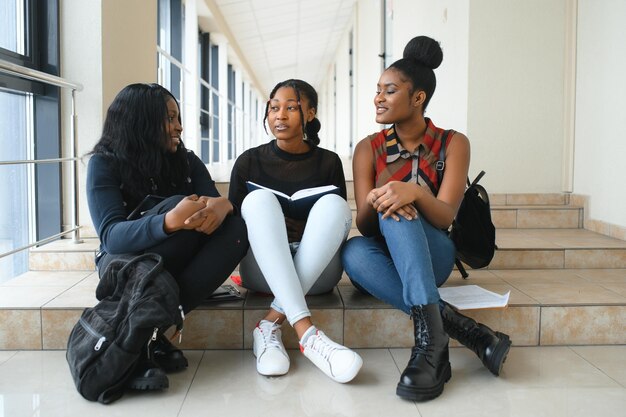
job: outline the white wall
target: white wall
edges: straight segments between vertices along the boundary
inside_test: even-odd
[[[439,40],[444,50],[444,60],[442,66],[436,70],[438,86],[426,114],[439,125],[445,127],[451,127],[463,132],[467,131],[468,51],[468,20],[469,8],[466,2],[462,0],[433,1],[421,0],[396,0],[392,3],[393,17],[391,32],[393,43],[391,52],[394,60],[400,58],[405,45],[412,38],[419,35],[427,35]],[[335,62],[337,66],[337,115],[339,122],[337,126],[337,152],[343,156],[350,155],[349,138],[345,136],[349,132],[348,117],[349,103],[348,50],[347,46],[349,31],[354,30],[354,45],[355,63],[354,76],[355,100],[354,105],[356,124],[353,140],[354,144],[366,136],[379,130],[380,126],[376,124],[373,102],[377,83],[382,70],[382,60],[378,55],[382,52],[381,39],[381,5],[379,1],[369,0],[358,0],[355,6],[355,17],[353,26],[347,30],[337,51]],[[332,72],[325,82],[325,87],[332,91]]]
[[[470,2],[468,105],[468,136],[472,144],[471,176],[484,169],[487,173],[484,182],[490,192],[526,193],[560,192],[562,181],[563,125],[564,113],[565,5],[566,0],[483,0]]]
[[[605,0],[601,2],[590,0],[578,0],[578,9],[577,68],[574,185],[574,193],[591,196],[589,216],[594,219],[626,227],[626,165],[625,161],[626,149],[626,83],[624,75],[626,71],[626,51],[624,44],[626,37],[626,28],[623,21],[626,16],[626,2],[619,0]]]
[[[65,0],[60,3],[61,52],[62,76],[76,82],[84,85],[84,90],[76,94],[78,155],[82,156],[91,150],[101,134],[102,124],[107,109],[116,94],[126,85],[135,82],[156,82],[156,2],[130,2],[123,0]],[[80,224],[86,226],[83,235],[93,235],[85,194],[86,161],[79,164],[80,200]],[[69,146],[69,122],[71,113],[69,100],[64,99],[62,111],[64,146]],[[64,223],[70,224],[69,211],[66,209]],[[64,204],[69,207],[69,197],[66,191],[64,198]],[[65,190],[71,191],[65,181]]]
[[[414,37],[421,35],[429,36],[440,42],[444,56],[442,64],[435,72],[437,83],[436,90],[426,111],[426,116],[431,118],[436,125],[445,128],[452,128],[461,132],[467,132],[468,69],[469,2],[465,0],[393,0],[392,50],[393,61],[402,58],[402,52],[407,42]]]

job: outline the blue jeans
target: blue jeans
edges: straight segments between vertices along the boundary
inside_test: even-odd
[[[407,220],[401,217],[399,222],[390,218],[384,219],[379,215],[379,225],[382,236],[369,238],[361,236],[350,239],[345,245],[342,252],[342,260],[346,273],[357,287],[403,311],[409,313],[412,306],[438,303],[440,298],[437,288],[446,281],[453,268],[455,256],[455,246],[444,231],[437,229],[420,216],[414,220]]]

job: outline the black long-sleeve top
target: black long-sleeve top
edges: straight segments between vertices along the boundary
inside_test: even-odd
[[[241,204],[248,193],[245,181],[252,181],[256,183],[290,195],[301,189],[327,185],[336,185],[340,190],[340,195],[345,199],[347,199],[345,178],[341,161],[337,154],[328,150],[313,146],[308,152],[300,154],[291,154],[280,149],[274,139],[271,142],[249,149],[238,157],[231,173],[229,192],[229,199],[235,207],[240,208]]]
[[[122,183],[119,171],[115,169],[113,161],[109,158],[100,154],[94,154],[89,160],[87,176],[87,198],[90,212],[93,223],[101,242],[101,249],[110,254],[117,254],[139,252],[151,247],[165,240],[169,236],[163,229],[165,214],[146,215],[136,220],[127,220],[127,217],[135,207],[127,203],[121,189]],[[187,153],[190,170],[189,182],[174,190],[173,195],[186,195],[194,193],[200,196],[219,197],[220,195],[205,165],[191,150]],[[140,201],[146,196],[137,196],[133,200]]]

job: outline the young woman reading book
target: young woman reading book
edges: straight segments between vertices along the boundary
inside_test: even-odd
[[[305,300],[305,294],[318,294],[331,291],[341,278],[340,249],[351,227],[351,212],[346,201],[346,188],[342,165],[337,154],[318,147],[320,123],[316,117],[317,94],[311,85],[301,80],[287,80],[275,86],[267,103],[265,119],[275,139],[245,152],[236,160],[231,176],[229,198],[235,206],[239,207],[248,229],[250,250],[239,266],[243,286],[249,289],[273,294],[274,298],[270,309],[253,331],[257,371],[263,375],[282,375],[288,372],[290,361],[281,339],[281,325],[286,320],[293,326],[298,336],[302,353],[332,379],[341,383],[353,380],[363,363],[358,354],[332,341],[314,325]],[[290,196],[301,189],[330,185],[336,185],[339,195],[333,193],[319,196],[308,212],[302,215],[284,212],[276,195],[267,189],[251,187],[248,181]]]

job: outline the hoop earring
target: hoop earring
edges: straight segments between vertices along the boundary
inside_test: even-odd
[[[308,137],[306,133],[306,131],[303,135],[303,139],[304,141],[308,141]]]

